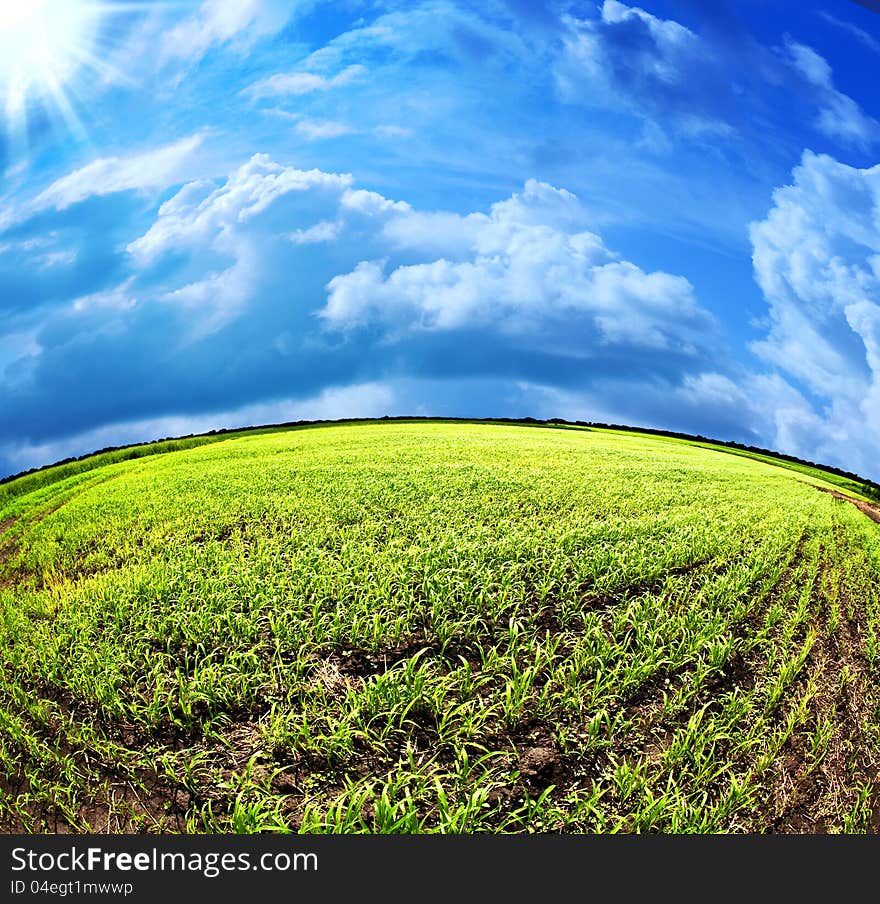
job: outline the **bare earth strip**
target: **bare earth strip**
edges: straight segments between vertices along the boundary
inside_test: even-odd
[[[855,506],[874,522],[880,524],[880,507],[854,498],[834,490],[828,489],[814,485],[817,490],[827,493],[838,499],[849,502]]]

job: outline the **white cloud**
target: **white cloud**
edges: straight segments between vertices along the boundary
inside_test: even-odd
[[[458,259],[465,257],[472,251],[479,233],[490,221],[485,214],[475,213],[464,216],[449,212],[434,212],[410,210],[401,211],[404,215],[392,217],[383,225],[383,235],[395,249],[419,251],[426,254]]]
[[[355,128],[344,122],[333,120],[319,120],[310,118],[299,112],[293,112],[278,108],[264,108],[259,111],[264,114],[273,116],[293,123],[296,133],[301,137],[309,141],[320,141],[339,137],[358,132]]]
[[[755,124],[764,120],[763,103],[805,104],[804,116],[812,116],[814,129],[843,144],[868,149],[880,139],[880,124],[864,112],[855,100],[836,89],[830,64],[814,50],[787,37],[782,49],[770,49],[753,41],[738,48],[735,61],[730,46],[713,44],[712,38],[694,32],[672,19],[663,19],[617,0],[606,0],[598,11],[583,18],[566,17],[561,50],[553,66],[561,100],[616,111],[627,111],[646,121],[644,147],[663,154],[668,148],[670,132],[691,140],[717,142],[718,138],[751,134],[762,141],[765,135],[756,133]]]
[[[865,149],[875,146],[880,138],[880,122],[866,115],[853,99],[835,90],[829,96],[824,106],[820,109],[816,124],[817,128],[824,134],[845,144]]]
[[[496,62],[506,64],[514,60],[521,61],[528,57],[529,51],[522,37],[504,26],[488,22],[485,18],[455,3],[429,0],[429,2],[409,3],[380,16],[369,24],[359,25],[335,38],[309,56],[305,62],[305,69],[323,71],[332,70],[353,62],[359,63],[368,58],[381,65],[393,60],[412,59],[423,53],[440,53],[466,65],[472,64],[477,59],[482,70]]]
[[[128,247],[134,265],[144,270],[134,280],[98,297],[80,300],[85,330],[94,328],[87,315],[100,307],[114,310],[114,329],[124,331],[126,323],[174,323],[172,354],[198,353],[206,341],[233,342],[224,324],[248,316],[245,332],[261,351],[242,350],[246,360],[256,357],[283,371],[339,358],[350,368],[394,344],[395,387],[424,377],[418,351],[420,341],[458,342],[454,331],[483,339],[462,341],[462,354],[473,355],[477,377],[461,377],[457,412],[467,408],[467,385],[509,385],[514,409],[527,415],[543,391],[540,375],[562,367],[592,411],[606,410],[609,420],[646,422],[646,409],[684,429],[700,425],[695,413],[714,406],[725,413],[716,433],[742,435],[742,422],[755,412],[743,403],[744,383],[711,369],[724,363],[709,347],[716,335],[714,320],[696,301],[691,283],[679,275],[646,271],[612,252],[592,227],[592,215],[572,193],[532,179],[520,191],[480,212],[426,211],[353,185],[351,176],[284,166],[258,154],[219,184],[205,180],[188,183],[161,207],[152,226]],[[497,362],[481,375],[478,347]],[[563,416],[576,409],[566,396]],[[280,420],[285,416],[267,413],[261,420]],[[503,378],[492,369],[503,359]],[[515,391],[515,380],[534,388]],[[167,267],[153,268],[168,254]]]
[[[630,7],[615,0],[605,0],[598,18],[567,19],[568,30],[564,37],[562,52],[556,61],[555,73],[560,94],[564,100],[594,106],[630,106],[637,110],[654,95],[660,96],[679,91],[678,86],[688,84],[694,64],[701,54],[701,42],[697,35],[676,21],[661,19],[637,7]],[[617,46],[618,36],[631,33],[642,36],[640,40],[627,40],[628,46]]]
[[[195,281],[163,294],[161,301],[195,309],[200,316],[192,318],[192,328],[186,337],[188,341],[214,332],[238,315],[250,297],[258,281],[260,270],[259,251],[249,242],[242,242],[236,250],[234,263],[227,269],[202,275]]]
[[[204,310],[201,330],[214,330],[240,312],[259,281],[269,243],[280,240],[290,248],[334,243],[336,256],[350,259],[372,246],[379,255],[331,278],[321,315],[328,328],[345,331],[369,324],[381,327],[390,337],[418,331],[485,328],[542,343],[554,341],[576,353],[601,345],[673,351],[678,355],[694,356],[714,329],[714,319],[697,304],[691,284],[683,277],[661,272],[650,273],[613,253],[590,227],[590,216],[574,194],[531,179],[522,191],[493,205],[488,213],[426,212],[367,190],[352,188],[352,176],[288,168],[258,154],[221,184],[191,182],[162,206],[151,228],[127,247],[137,265],[147,268],[167,252],[190,254],[197,250],[223,264],[173,287],[161,297],[166,301]],[[271,236],[261,220],[277,200],[307,194],[308,204],[290,202],[274,215]],[[383,259],[399,253],[419,261],[390,267]]]
[[[257,82],[244,92],[256,98],[290,95],[297,96],[326,91],[350,84],[365,74],[366,68],[358,63],[347,67],[333,76],[327,76],[307,71],[284,74],[277,74]]]
[[[604,0],[601,12],[601,17],[604,22],[614,24],[638,19],[646,24],[655,38],[662,44],[668,47],[679,46],[690,43],[697,37],[690,30],[673,20],[663,20],[638,7],[630,7],[617,0]]]
[[[351,176],[313,170],[305,171],[276,164],[265,155],[256,155],[237,170],[219,187],[204,181],[191,182],[160,207],[156,220],[147,232],[126,247],[138,267],[148,267],[168,252],[205,255],[225,261],[226,266],[205,272],[204,265],[198,269],[196,278],[165,292],[161,297],[162,301],[197,309],[201,315],[193,320],[193,330],[189,339],[208,334],[220,328],[239,314],[258,286],[260,277],[266,266],[267,247],[278,235],[273,228],[268,235],[262,227],[248,228],[250,222],[259,220],[279,199],[308,193],[312,202],[323,192],[329,193],[330,203],[334,203],[352,182]],[[301,240],[307,229],[298,235]]]
[[[315,141],[335,138],[354,132],[353,128],[345,123],[331,120],[316,120],[304,118],[298,121],[295,128],[300,135],[311,141]]]
[[[317,244],[334,241],[339,237],[342,227],[341,222],[321,221],[313,226],[296,230],[286,236],[293,244],[300,245]]]
[[[163,62],[174,58],[192,61],[200,60],[213,46],[230,44],[245,48],[259,38],[276,33],[294,16],[305,12],[314,6],[314,0],[215,0],[204,0],[194,15],[181,21],[163,36],[159,57]]]
[[[862,170],[844,165],[830,157],[807,152],[793,174],[793,183],[774,192],[774,205],[765,220],[751,227],[756,277],[769,304],[770,324],[767,336],[753,348],[764,359],[799,382],[820,402],[819,411],[802,404],[777,411],[779,444],[789,451],[876,475],[880,457],[880,166]]]
[[[825,59],[810,47],[788,40],[786,46],[790,56],[792,65],[810,82],[818,87],[833,89],[833,75],[831,66]]]
[[[590,227],[592,217],[573,193],[530,179],[521,191],[481,212],[418,211],[408,204],[352,185],[351,176],[290,168],[257,154],[220,185],[203,181],[188,184],[161,207],[151,228],[127,247],[136,266],[149,268],[170,252],[179,263],[161,291],[150,289],[154,300],[188,310],[192,333],[181,341],[210,335],[268,294],[279,303],[289,304],[296,323],[312,324],[317,313],[323,328],[316,341],[335,344],[363,326],[374,341],[389,343],[427,332],[483,331],[493,343],[515,341],[524,349],[586,362],[610,355],[620,362],[632,355],[644,356],[638,367],[651,370],[651,362],[671,353],[677,363],[665,369],[664,381],[706,365],[706,342],[716,334],[713,318],[697,303],[691,283],[679,275],[647,271],[613,253]]]
[[[130,278],[120,285],[108,290],[79,297],[72,302],[72,310],[78,313],[96,309],[109,310],[127,310],[132,308],[138,303],[131,290],[133,279]]]
[[[830,64],[819,54],[811,48],[788,39],[785,45],[791,65],[817,90],[819,110],[815,123],[816,128],[825,135],[846,144],[866,149],[880,141],[880,122],[865,114],[855,100],[836,89]]]
[[[375,192],[362,189],[348,189],[343,194],[340,201],[341,208],[345,211],[354,212],[365,216],[372,217],[393,213],[409,213],[412,209],[408,203],[390,200]]]
[[[479,327],[520,334],[561,334],[580,343],[633,345],[654,349],[672,349],[687,353],[712,329],[712,318],[696,304],[691,284],[684,278],[660,272],[647,273],[608,250],[598,235],[586,229],[587,215],[574,195],[531,179],[522,192],[492,206],[490,213],[465,216],[397,212],[384,228],[385,234],[416,249],[421,238],[423,250],[446,250],[464,258],[456,261],[443,257],[429,262],[400,266],[388,273],[383,261],[362,261],[352,272],[335,277],[328,285],[328,300],[322,315],[330,327],[344,330],[380,322],[394,334],[412,330],[444,330]]]
[[[847,33],[873,52],[880,55],[880,41],[863,29],[850,22],[838,18],[823,10],[817,14],[828,23],[837,28]]]
[[[151,189],[160,189],[184,180],[188,174],[189,166],[204,139],[204,135],[194,135],[171,144],[140,154],[123,157],[100,158],[81,168],[57,180],[35,198],[30,207],[33,212],[52,207],[60,211],[94,196],[102,196],[125,191],[143,191]]]
[[[50,231],[36,237],[15,241],[0,242],[0,259],[8,255],[13,256],[19,261],[18,266],[22,266],[24,259],[28,259],[26,267],[35,267],[40,270],[52,270],[74,264],[78,258],[78,250],[65,247],[59,247],[59,242],[62,238],[57,231]]]
[[[326,173],[316,169],[306,171],[275,164],[267,155],[257,154],[235,172],[218,188],[207,182],[189,183],[160,208],[156,220],[147,233],[128,245],[128,251],[141,266],[148,264],[167,251],[183,246],[216,245],[222,252],[234,254],[237,246],[236,226],[254,218],[265,211],[273,202],[286,195],[323,189],[339,193],[352,183],[351,175]]]
[[[78,255],[76,250],[69,249],[51,252],[42,259],[40,266],[44,269],[52,269],[71,265],[76,262]]]
[[[536,180],[482,212],[427,211],[355,186],[351,175],[296,169],[258,154],[218,182],[203,179],[185,184],[160,208],[151,227],[127,246],[136,274],[115,288],[75,300],[29,342],[26,354],[11,349],[4,379],[20,409],[29,404],[30,383],[71,364],[104,380],[131,356],[139,380],[155,356],[164,360],[169,385],[192,371],[193,359],[214,377],[210,362],[226,361],[215,376],[224,391],[243,399],[242,386],[315,386],[392,380],[395,389],[421,381],[449,381],[450,393],[430,396],[449,413],[500,411],[645,424],[745,439],[870,473],[878,456],[880,325],[876,301],[880,276],[880,170],[858,171],[808,154],[791,187],[777,191],[773,212],[753,229],[756,271],[771,305],[771,331],[759,349],[785,375],[740,373],[724,358],[714,322],[683,275],[647,271],[614,253],[596,231],[594,218],[574,194]],[[157,422],[141,419],[129,434],[121,424],[75,438],[78,452],[113,442],[224,425],[320,416],[316,400],[307,415],[294,408],[253,408]],[[33,432],[33,445],[0,448],[1,460],[31,463],[71,453],[56,444],[36,445],[59,428],[50,425]],[[380,410],[391,396],[354,397],[352,413],[365,414],[372,398]],[[344,416],[343,399],[319,396],[329,416]],[[147,397],[140,412],[177,410]],[[48,235],[33,249],[41,254],[57,248]],[[212,413],[218,390],[197,406]],[[105,421],[118,422],[120,409],[110,405]],[[222,330],[234,318],[241,318],[242,329]],[[88,424],[102,423],[87,406]],[[487,393],[477,409],[472,392]],[[405,410],[418,408],[411,393]]]

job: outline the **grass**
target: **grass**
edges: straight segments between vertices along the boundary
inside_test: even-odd
[[[365,424],[237,435],[150,456],[31,476],[7,484],[0,502],[0,825],[4,831],[368,832],[876,832],[880,826],[880,529],[851,504],[815,490],[816,476],[678,441],[615,432],[422,422]]]

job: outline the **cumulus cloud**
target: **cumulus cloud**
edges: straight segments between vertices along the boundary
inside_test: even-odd
[[[351,175],[326,173],[316,169],[305,171],[275,163],[266,155],[258,154],[232,174],[226,182],[217,188],[210,182],[194,182],[185,186],[159,209],[156,221],[144,235],[129,244],[127,249],[141,265],[147,264],[163,253],[182,245],[192,246],[218,241],[227,246],[223,250],[234,250],[236,241],[226,242],[233,234],[235,225],[255,218],[281,197],[294,193],[310,193],[321,189],[340,190],[348,187],[353,181]]]
[[[325,220],[307,228],[298,229],[288,234],[289,240],[296,245],[317,244],[336,240],[339,236],[341,228],[341,223]]]
[[[322,191],[335,198],[352,183],[351,175],[326,173],[316,169],[305,171],[275,163],[265,155],[256,155],[238,169],[220,186],[204,181],[189,183],[160,207],[156,220],[145,234],[128,244],[127,251],[140,268],[147,268],[169,253],[202,254],[221,266],[206,273],[203,268],[196,269],[196,278],[161,294],[162,300],[196,309],[200,314],[194,325],[195,335],[214,331],[236,316],[258,286],[269,244],[279,240],[264,229],[247,230],[246,223],[260,218],[275,202],[289,196],[308,195],[310,203],[315,203]],[[306,244],[320,240],[321,223],[291,233],[293,243]]]
[[[522,192],[494,205],[489,213],[457,218],[449,214],[430,215],[400,212],[384,228],[387,235],[407,238],[406,247],[416,248],[419,240],[435,252],[442,249],[444,235],[448,251],[464,256],[458,261],[443,257],[429,262],[400,266],[388,272],[383,261],[363,261],[349,274],[335,277],[328,285],[328,302],[321,314],[330,326],[345,329],[380,323],[392,330],[450,330],[476,326],[526,335],[560,335],[584,344],[622,344],[654,349],[673,348],[687,352],[712,332],[713,320],[696,302],[691,284],[684,278],[660,272],[647,273],[631,262],[620,260],[587,225],[588,215],[571,193],[531,179]],[[415,222],[415,229],[409,234],[408,222]]]
[[[91,197],[108,195],[125,191],[144,191],[150,189],[160,189],[184,180],[188,174],[188,167],[204,139],[203,135],[197,134],[144,153],[120,157],[99,158],[55,181],[34,199],[30,207],[31,212],[51,208],[60,211]]]
[[[190,280],[164,281],[163,301],[206,310],[217,326],[217,309],[248,322],[248,304],[264,294],[267,277],[311,286],[299,299],[299,330],[271,337],[275,348],[300,357],[305,367],[319,348],[329,362],[342,348],[365,364],[372,380],[394,363],[395,385],[444,373],[484,381],[501,372],[524,388],[516,398],[542,404],[541,412],[665,426],[776,445],[797,454],[871,472],[872,447],[862,423],[877,416],[877,311],[871,297],[880,267],[880,241],[874,224],[878,175],[807,154],[792,186],[778,191],[768,220],[752,227],[756,274],[770,305],[772,329],[755,350],[773,367],[764,374],[733,367],[715,347],[717,328],[684,276],[646,270],[616,255],[592,227],[589,213],[573,193],[534,180],[484,212],[427,211],[355,186],[350,175],[297,170],[258,154],[220,185],[194,181],[163,205],[151,229],[128,246],[134,261],[147,269],[184,249],[209,250],[230,264]],[[858,267],[841,255],[861,247],[865,256]],[[319,276],[347,259],[351,268]],[[480,362],[467,349],[481,349]],[[358,259],[370,247],[375,256]]]
[[[231,424],[350,413],[331,387],[385,387],[358,399],[390,413],[529,414],[636,423],[757,442],[874,475],[880,450],[880,168],[860,170],[808,153],[788,186],[777,190],[768,218],[752,227],[755,273],[769,304],[768,334],[754,349],[767,362],[763,373],[732,364],[720,343],[718,328],[684,275],[649,270],[616,254],[599,234],[588,209],[569,191],[535,180],[484,210],[461,213],[425,210],[356,185],[348,174],[298,169],[257,154],[222,180],[188,182],[160,207],[151,225],[124,246],[129,270],[116,284],[77,296],[39,323],[15,327],[13,345],[0,345],[0,382],[4,392],[0,432],[19,437],[0,451],[8,470],[111,442]],[[48,404],[58,374],[64,372],[72,390],[63,412]],[[48,237],[32,254],[60,254],[56,239]],[[431,411],[418,408],[418,387],[431,387]],[[327,407],[297,408],[326,394]]]
[[[343,193],[340,200],[341,209],[346,212],[351,212],[371,217],[395,213],[409,213],[413,209],[406,202],[396,201],[386,198],[379,193],[363,189],[350,189]]]
[[[855,169],[826,156],[807,152],[793,174],[792,184],[776,190],[768,218],[751,226],[756,278],[769,304],[769,328],[766,338],[754,345],[755,352],[799,384],[818,404],[793,404],[777,411],[777,437],[788,450],[876,475],[880,453],[880,165],[871,169]]]
[[[133,278],[129,278],[123,283],[108,290],[93,293],[75,298],[71,306],[73,311],[78,313],[92,310],[117,311],[133,308],[137,302],[133,296],[132,289]]]
[[[3,360],[0,432],[18,436],[19,458],[45,454],[58,437],[86,436],[108,424],[145,423],[168,416],[194,418],[201,412],[234,411],[270,397],[312,398],[329,386],[456,381],[458,386],[508,386],[514,399],[516,385],[608,393],[620,415],[645,423],[653,406],[719,369],[715,325],[684,276],[646,270],[612,252],[593,227],[589,213],[573,193],[536,180],[485,210],[465,214],[425,210],[355,185],[350,175],[298,169],[257,154],[222,181],[198,180],[185,184],[159,208],[152,223],[123,247],[127,266],[117,284],[80,295],[45,317],[28,337],[28,353]],[[63,412],[48,404],[58,373],[64,373],[71,391]],[[644,403],[640,416],[621,403],[625,390]],[[481,414],[460,404],[459,413]]]

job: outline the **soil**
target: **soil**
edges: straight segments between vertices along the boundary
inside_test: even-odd
[[[18,553],[18,546],[14,541],[0,546],[0,569]],[[18,521],[18,518],[12,517],[0,523],[0,535],[4,534],[10,528]],[[11,586],[15,582],[10,578],[0,576],[0,588]]]
[[[520,771],[525,778],[535,780],[551,780],[561,765],[558,753],[554,747],[539,746],[526,749],[520,755]]]
[[[839,822],[840,814],[850,810],[854,799],[852,789],[860,783],[873,789],[866,805],[871,814],[868,831],[874,833],[880,829],[876,815],[880,810],[880,789],[876,781],[876,766],[865,752],[865,734],[875,717],[869,665],[864,654],[865,640],[863,627],[869,623],[866,600],[842,591],[836,600],[826,594],[829,564],[822,562],[817,583],[820,603],[815,624],[819,629],[801,676],[788,693],[788,704],[778,714],[780,724],[812,683],[814,697],[809,721],[795,729],[783,747],[783,754],[772,767],[773,779],[771,792],[757,823],[768,825],[776,833],[823,834]],[[818,762],[810,747],[810,737],[820,720],[833,721],[834,729]],[[834,608],[838,614],[836,629],[830,623]],[[855,504],[859,501],[841,497]],[[841,683],[841,675],[849,677]]]
[[[876,523],[880,524],[880,506],[869,503],[852,497],[835,490],[813,485],[815,489],[831,495],[835,498],[852,504],[861,511],[869,518]]]

